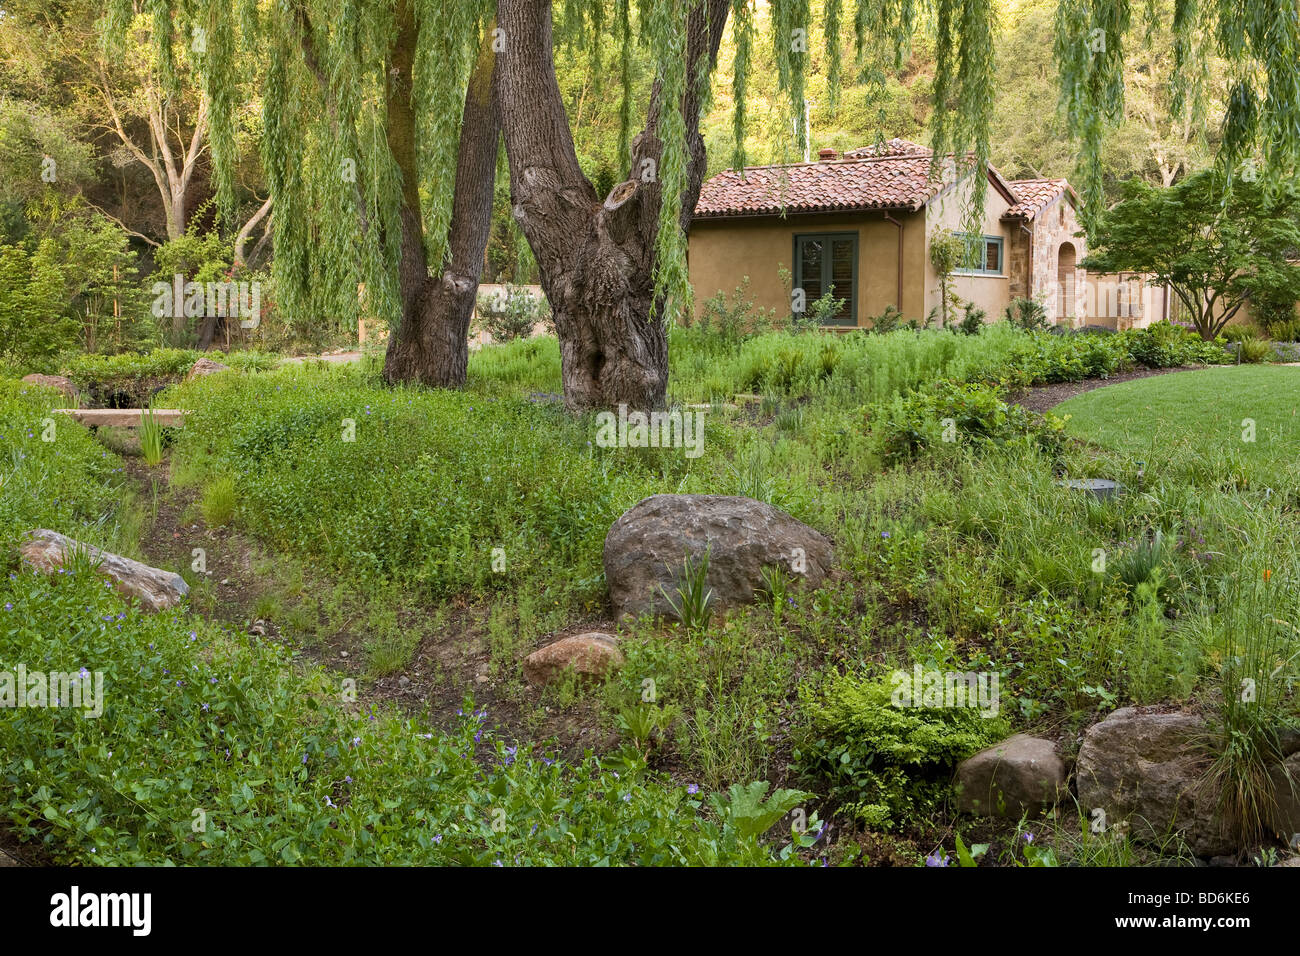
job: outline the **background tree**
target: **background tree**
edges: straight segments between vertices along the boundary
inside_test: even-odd
[[[232,125],[236,32],[268,63],[261,75],[266,129],[263,156],[278,210],[276,272],[282,306],[293,312],[355,315],[360,281],[376,311],[395,324],[385,368],[388,379],[452,385],[464,378],[464,336],[489,230],[498,115],[510,166],[512,210],[534,254],[560,337],[566,402],[574,408],[662,404],[667,390],[666,322],[691,304],[685,269],[685,236],[707,162],[700,127],[726,22],[732,20],[733,167],[745,165],[748,82],[759,41],[766,41],[799,152],[807,142],[808,80],[814,56],[824,60],[828,109],[839,103],[847,35],[860,63],[868,53],[899,74],[918,29],[932,36],[929,137],[938,165],[948,153],[974,154],[971,219],[982,205],[996,74],[994,58],[997,12],[993,0],[825,0],[816,17],[808,0],[776,0],[759,8],[743,0],[567,0],[558,14],[548,0],[452,1],[291,0],[263,7],[245,0],[236,13],[217,0],[155,5],[219,38],[201,68],[211,106],[218,196],[228,196],[232,158],[215,149]],[[1170,111],[1177,118],[1203,93],[1204,50],[1211,37],[1229,78],[1221,161],[1227,171],[1254,153],[1277,176],[1290,175],[1300,154],[1300,84],[1296,83],[1300,27],[1290,8],[1270,0],[1176,2],[1168,23],[1153,2],[1135,19],[1129,0],[1060,0],[1054,32],[1061,114],[1078,141],[1087,219],[1103,207],[1102,143],[1125,118],[1125,53],[1137,37],[1162,28],[1172,37]],[[604,196],[578,158],[573,128],[557,78],[554,43],[607,31],[618,41],[600,62],[618,65],[621,140],[631,133],[635,90],[631,52],[642,47],[655,65],[641,132],[618,151],[629,160]]]
[[[1223,176],[1209,169],[1165,189],[1135,179],[1126,185],[1124,199],[1100,219],[1098,231],[1102,243],[1081,264],[1086,268],[1106,272],[1145,272],[1168,284],[1188,310],[1195,328],[1204,339],[1211,342],[1251,297],[1288,299],[1293,302],[1300,297],[1300,268],[1293,263],[1300,254],[1300,194],[1292,182],[1265,185],[1259,182],[1238,181],[1229,192]]]
[[[1120,184],[1135,176],[1163,185],[1210,165],[1218,142],[1227,90],[1228,66],[1214,54],[1211,37],[1197,37],[1193,79],[1195,95],[1184,98],[1177,116],[1174,111],[1174,36],[1168,28],[1174,17],[1174,0],[1156,0],[1157,19],[1133,29],[1131,47],[1123,65],[1124,100],[1122,117],[1102,142],[1099,165],[1106,204],[1118,201]],[[1003,12],[1004,30],[998,41],[998,88],[991,135],[993,161],[1004,173],[1015,178],[1064,177],[1077,178],[1079,153],[1064,115],[1043,108],[1060,100],[1060,80],[1053,50],[1058,0],[1009,0]]]

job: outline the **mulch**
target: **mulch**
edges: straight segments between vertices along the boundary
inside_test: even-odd
[[[1074,382],[1057,383],[1024,389],[1008,398],[1010,402],[1040,414],[1077,395],[1099,388],[1153,376],[1195,370],[1194,367],[1185,367],[1158,369],[1142,369],[1115,375],[1105,379],[1090,379]]]

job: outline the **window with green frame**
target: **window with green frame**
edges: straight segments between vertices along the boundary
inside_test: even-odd
[[[975,261],[973,267],[960,267],[953,271],[957,274],[976,275],[1003,275],[1003,238],[985,235],[979,237],[975,252]],[[969,234],[957,233],[955,237],[965,242],[968,238]]]
[[[838,233],[800,234],[794,236],[794,287],[805,291],[806,309],[830,290],[836,299],[844,300],[842,306],[825,324],[837,326],[857,326],[856,296],[858,249],[858,235],[855,231]]]

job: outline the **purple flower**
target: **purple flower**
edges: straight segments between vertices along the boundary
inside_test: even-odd
[[[688,785],[686,789],[687,793],[691,795],[696,795],[699,791],[699,786],[693,783]]]
[[[302,765],[306,765],[308,761],[308,756],[305,752],[302,757]]]
[[[1028,844],[1032,844],[1034,840],[1034,834],[1030,832],[1026,832],[1021,835],[1023,840]]]
[[[949,864],[949,859],[946,853],[940,850],[926,857],[925,864],[928,867],[947,867]]]
[[[881,531],[881,537],[885,539],[891,538],[890,532],[886,531]]]
[[[7,601],[3,608],[7,611],[11,611],[13,608],[13,604]]]

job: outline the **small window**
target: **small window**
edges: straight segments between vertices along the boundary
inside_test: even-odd
[[[1002,237],[982,236],[975,252],[975,260],[971,267],[958,269],[954,271],[959,274],[988,275],[1003,275],[1003,241]],[[958,238],[965,240],[966,234],[957,234]]]
[[[794,236],[795,287],[803,290],[807,308],[829,291],[835,298],[844,300],[843,305],[825,324],[840,326],[856,326],[856,281],[858,250],[858,233],[831,233],[827,234],[799,235]]]

